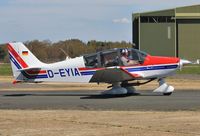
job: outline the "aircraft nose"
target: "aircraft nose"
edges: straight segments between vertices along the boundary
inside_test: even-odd
[[[179,64],[180,71],[184,65],[192,64],[192,62],[188,60],[182,59],[180,59]]]
[[[181,58],[179,63],[182,65],[192,64],[192,62],[188,60],[182,59]]]

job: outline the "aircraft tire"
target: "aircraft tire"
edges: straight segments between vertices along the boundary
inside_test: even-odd
[[[167,93],[163,93],[164,96],[169,96],[173,93],[171,92]]]

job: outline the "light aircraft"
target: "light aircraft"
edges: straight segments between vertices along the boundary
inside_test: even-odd
[[[113,95],[135,93],[136,91],[134,87],[135,86],[146,84],[154,80],[158,80],[159,86],[152,92],[159,92],[165,95],[170,95],[174,91],[174,87],[167,84],[164,79],[169,76],[175,73],[176,70],[182,68],[183,65],[192,63],[190,61],[184,60],[174,57],[166,57],[152,56],[146,53],[132,48],[128,48],[112,49],[82,56],[74,58],[69,58],[63,61],[49,64],[44,63],[38,60],[24,44],[20,42],[13,43],[9,43],[8,46],[9,56],[11,63],[13,74],[15,79],[13,83],[26,82],[40,83],[41,82],[68,82],[97,83],[107,83],[112,85],[107,88],[112,88],[101,93],[105,94],[109,94]]]

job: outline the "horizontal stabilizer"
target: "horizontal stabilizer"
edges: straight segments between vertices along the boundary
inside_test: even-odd
[[[16,71],[21,71],[19,72],[24,71],[38,71],[42,69],[38,67],[30,67],[28,68],[19,69]]]

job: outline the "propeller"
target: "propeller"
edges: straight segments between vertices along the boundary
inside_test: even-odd
[[[181,58],[179,62],[179,66],[180,70],[182,70],[183,66],[190,64],[192,64],[192,62],[188,60],[182,59]]]
[[[198,58],[194,64],[200,64],[200,60]]]
[[[188,60],[182,59],[181,58],[179,62],[179,66],[180,70],[182,70],[183,66],[190,64],[200,64],[200,60],[198,59],[194,62]]]

